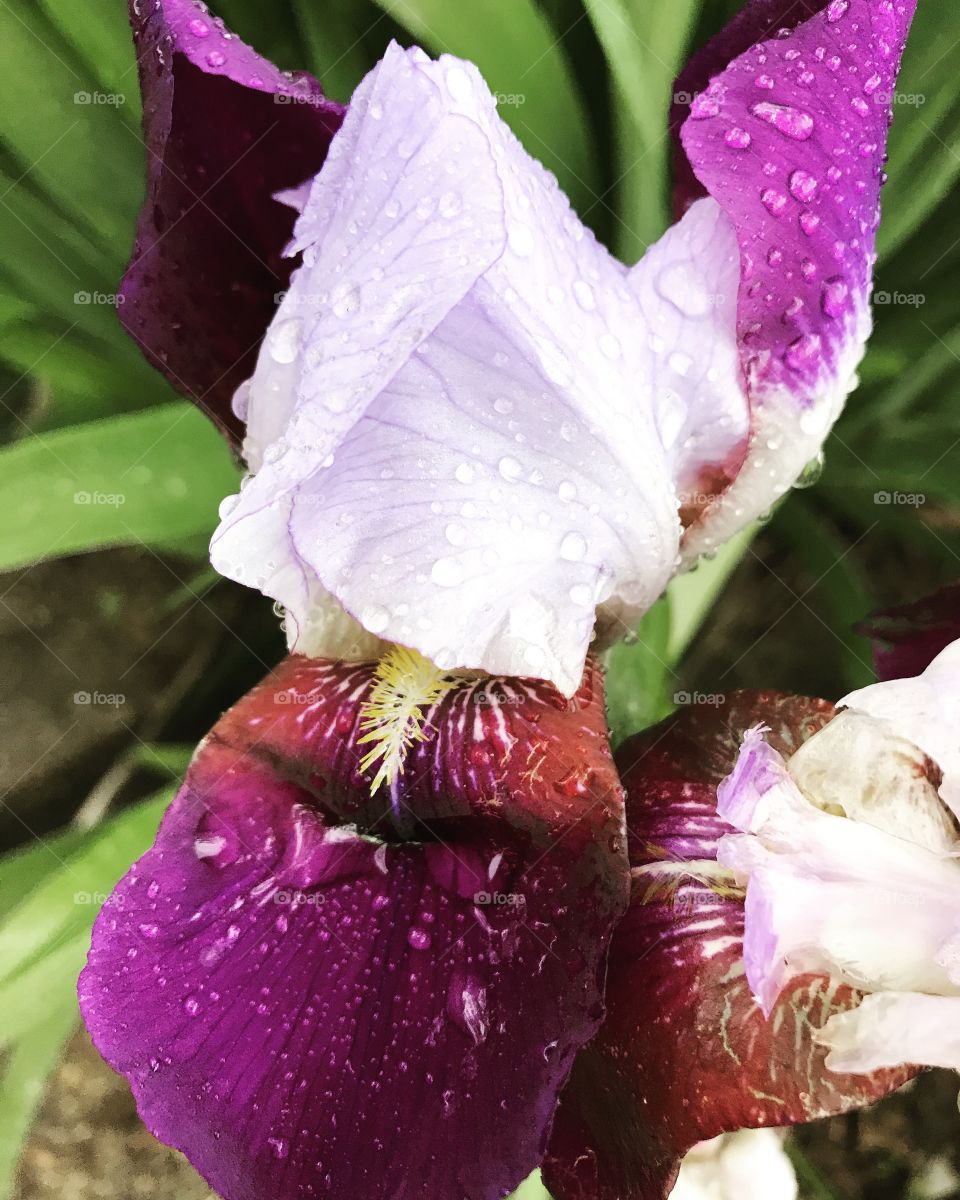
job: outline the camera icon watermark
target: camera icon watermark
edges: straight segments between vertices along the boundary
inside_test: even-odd
[[[122,93],[80,90],[74,93],[73,101],[75,105],[86,106],[99,106],[119,108],[126,104],[126,96]]]
[[[719,708],[726,703],[726,695],[722,693],[708,693],[696,691],[692,692],[682,690],[673,693],[673,703],[679,707],[701,705]]]
[[[74,493],[73,500],[74,504],[82,506],[99,506],[120,508],[127,501],[124,493],[111,493],[82,490]]]
[[[873,501],[875,505],[898,507],[911,507],[918,508],[924,505],[928,499],[924,493],[910,493],[898,491],[888,491],[882,490],[874,493]]]
[[[125,695],[121,693],[108,693],[97,691],[80,690],[73,694],[73,703],[78,706],[85,707],[112,707],[117,708],[125,705],[126,701]]]

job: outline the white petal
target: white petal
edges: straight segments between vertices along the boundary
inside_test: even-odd
[[[916,993],[893,992],[865,997],[858,1008],[832,1017],[817,1036],[817,1040],[831,1048],[825,1064],[836,1072],[865,1073],[906,1064],[937,1066],[960,1070],[960,998],[933,996]]]

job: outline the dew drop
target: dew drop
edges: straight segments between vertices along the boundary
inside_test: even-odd
[[[509,482],[515,482],[521,478],[523,473],[522,465],[514,458],[509,456],[505,456],[498,462],[498,469],[502,478]]]
[[[813,199],[817,192],[819,184],[815,176],[804,170],[798,169],[793,171],[789,177],[788,184],[791,194],[797,199],[805,203]]]
[[[845,279],[841,276],[835,276],[825,280],[822,296],[822,307],[825,314],[833,318],[839,318],[847,311],[848,305],[849,288]]]
[[[787,205],[788,201],[787,197],[775,189],[769,188],[762,192],[760,198],[762,203],[771,215],[779,217],[784,211]]]
[[[793,140],[805,141],[814,133],[815,123],[813,117],[808,113],[794,107],[766,102],[761,102],[752,106],[751,112],[760,119],[770,124],[780,132]]]
[[[431,935],[426,931],[417,927],[412,927],[408,933],[408,943],[414,949],[423,951],[429,949],[432,943]]]
[[[455,558],[444,556],[435,561],[431,570],[431,579],[438,587],[456,587],[463,581],[464,573],[462,566]]]
[[[361,624],[370,632],[376,634],[383,632],[389,623],[389,614],[386,608],[377,604],[369,604],[362,609],[360,615]]]
[[[728,147],[739,150],[746,150],[750,145],[752,140],[750,133],[739,127],[733,127],[726,132],[724,138],[725,143]]]
[[[281,364],[288,364],[294,362],[299,352],[303,327],[302,321],[297,317],[280,322],[272,327],[267,338],[269,352],[274,361]]]
[[[583,559],[587,550],[587,543],[582,534],[576,531],[567,532],[561,542],[560,549],[560,556],[567,561],[579,561]]]

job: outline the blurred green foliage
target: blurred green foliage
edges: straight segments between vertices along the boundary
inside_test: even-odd
[[[0,424],[0,503],[9,521],[0,546],[0,569],[107,546],[175,544],[201,561],[220,498],[236,486],[236,470],[215,432],[148,367],[117,322],[113,301],[132,241],[145,176],[136,68],[122,0],[38,0],[6,0],[0,8]],[[960,11],[922,0],[899,86],[881,233],[876,330],[856,392],[827,447],[825,471],[816,490],[796,492],[781,505],[763,535],[816,579],[807,601],[838,638],[831,643],[838,693],[870,676],[864,654],[846,632],[874,604],[909,595],[905,563],[923,558],[927,574],[945,581],[960,573],[960,493],[954,393],[960,380],[960,207],[954,202],[960,165]],[[311,68],[343,100],[393,37],[473,58],[504,97],[503,114],[532,154],[548,163],[598,236],[631,261],[663,230],[669,215],[669,149],[664,130],[673,79],[688,54],[734,12],[734,0],[378,0],[220,0],[212,5],[234,29],[282,66]],[[6,1102],[0,1128],[0,1198],[9,1192],[10,1171],[42,1086],[76,1017],[73,985],[96,906],[73,901],[74,893],[104,894],[151,837],[166,796],[127,811],[90,833],[72,830],[0,862],[0,993],[3,999],[2,1066]],[[614,651],[609,708],[617,737],[669,711],[675,666],[753,535],[747,533],[718,560],[677,583],[644,622],[635,641]],[[878,492],[923,494],[921,507],[877,503]],[[867,570],[859,548],[869,536],[880,570]],[[82,493],[125,496],[123,503],[84,503]]]

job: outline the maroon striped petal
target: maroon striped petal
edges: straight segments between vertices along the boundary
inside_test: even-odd
[[[780,999],[767,1022],[749,993],[742,960],[743,902],[703,871],[715,862],[717,838],[730,829],[717,817],[715,786],[733,768],[744,729],[761,722],[771,726],[770,742],[786,754],[827,722],[834,708],[826,702],[767,693],[733,693],[719,707],[690,707],[622,745],[617,757],[625,785],[633,885],[631,906],[611,945],[607,994],[608,1015],[599,1034],[579,1056],[562,1098],[543,1173],[555,1200],[663,1200],[673,1185],[681,1156],[696,1142],[739,1127],[794,1124],[870,1103],[908,1077],[903,1071],[853,1077],[828,1071],[813,1035],[831,1015],[852,1006],[860,997],[822,977],[803,976]]]
[[[147,197],[139,219],[134,254],[122,284],[121,320],[148,358],[180,392],[195,400],[237,446],[243,430],[230,405],[234,391],[254,370],[257,349],[274,311],[277,294],[285,290],[293,266],[281,256],[293,229],[294,211],[273,198],[275,192],[298,185],[318,171],[345,109],[324,97],[320,84],[309,75],[287,76],[261,57],[215,20],[198,0],[131,0],[130,8],[144,103],[144,136],[147,152]]]
[[[291,658],[226,716],[204,742],[152,848],[126,876],[98,920],[80,990],[83,1015],[101,1054],[131,1081],[142,1117],[155,1135],[179,1148],[226,1200],[383,1197],[501,1200],[540,1162],[558,1096],[576,1053],[599,1025],[606,946],[629,892],[621,792],[607,745],[598,670],[592,666],[572,702],[547,685],[495,679],[451,691],[428,716],[432,735],[412,753],[390,795],[373,798],[357,764],[358,708],[369,689],[373,668]]]
[[[948,644],[960,638],[960,582],[943,588],[934,594],[917,601],[880,610],[857,627],[857,632],[874,640],[873,655],[878,677],[882,680],[914,677],[921,674]]]

